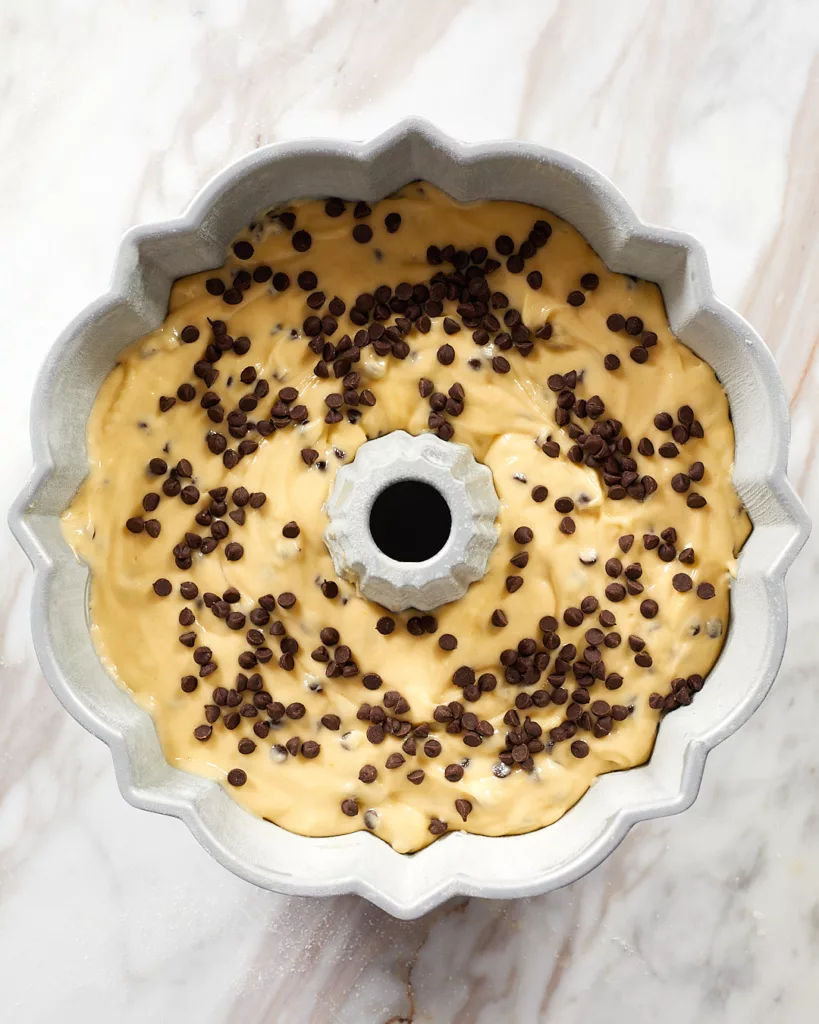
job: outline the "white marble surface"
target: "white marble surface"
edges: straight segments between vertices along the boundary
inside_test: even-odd
[[[743,0],[474,0],[258,0],[219,2],[0,1],[0,247],[5,371],[0,384],[7,433],[0,497],[4,510],[28,473],[27,407],[37,367],[63,323],[105,287],[118,237],[132,223],[174,215],[222,164],[267,141],[316,134],[369,137],[408,113],[422,114],[459,138],[521,137],[571,151],[611,176],[644,218],[692,231],[705,241],[718,293],[739,308],[766,337],[780,364],[795,414],[792,477],[809,508],[819,506],[817,366],[819,239],[819,5],[813,0],[748,3]],[[0,688],[0,1020],[11,1022],[253,1024],[542,1021],[648,1024],[803,1024],[819,1014],[819,604],[815,599],[819,538],[812,540],[790,575],[792,634],[784,667],[768,701],[749,724],[711,756],[698,803],[676,818],[639,825],[606,864],[565,891],[519,902],[458,901],[417,922],[399,923],[354,897],[312,902],[258,891],[213,863],[178,822],[133,810],[118,796],[107,750],[71,720],[52,697],[34,661],[28,622],[30,570],[3,526]]]

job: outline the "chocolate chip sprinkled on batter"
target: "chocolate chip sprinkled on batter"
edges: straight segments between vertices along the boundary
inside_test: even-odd
[[[678,573],[673,576],[672,580],[672,584],[675,590],[681,593],[689,592],[692,588],[692,581],[690,576],[685,573]]]
[[[455,350],[450,344],[444,344],[437,349],[437,360],[443,365],[450,365],[454,361],[455,355]]]
[[[462,798],[455,799],[455,807],[458,814],[459,814],[463,821],[466,821],[473,809],[473,805],[469,800]]]
[[[159,578],[154,582],[153,587],[154,591],[158,596],[163,597],[169,596],[172,591],[172,586],[169,580],[165,578]]]
[[[344,200],[334,197],[327,200],[324,207],[326,215],[334,218],[340,216],[345,212],[346,206]]]
[[[311,248],[312,242],[311,234],[304,230],[299,230],[294,233],[291,239],[292,247],[298,252],[306,252]]]
[[[711,583],[703,582],[698,585],[696,591],[698,598],[705,600],[711,600],[715,595],[715,588]]]
[[[707,502],[704,496],[696,493],[691,493],[688,497],[686,503],[689,508],[698,509],[706,506]]]
[[[380,725],[375,724],[368,727],[366,734],[367,740],[372,744],[377,745],[384,741],[385,735],[384,728]]]
[[[282,533],[284,537],[291,539],[298,537],[300,533],[300,528],[295,521],[289,521],[282,529]]]
[[[361,244],[365,244],[371,241],[373,234],[372,228],[366,224],[358,224],[353,228],[352,235],[355,241]]]
[[[648,619],[654,618],[657,614],[659,609],[656,601],[647,598],[646,600],[642,601],[640,607],[640,611],[642,616]]]
[[[451,651],[456,649],[458,645],[457,637],[449,633],[440,635],[438,643],[441,649],[445,651]]]
[[[225,557],[230,561],[237,561],[242,558],[244,551],[243,546],[237,542],[231,542],[226,545],[225,550]]]
[[[571,517],[567,516],[560,521],[559,528],[560,532],[569,535],[574,534],[576,527],[574,521]]]
[[[238,787],[243,786],[247,781],[247,775],[245,771],[241,769],[233,769],[227,773],[227,780],[231,786]]]

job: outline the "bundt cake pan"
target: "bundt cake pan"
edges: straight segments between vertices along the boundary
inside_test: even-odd
[[[769,351],[747,323],[713,296],[703,248],[688,235],[643,224],[608,180],[569,156],[516,141],[463,146],[423,122],[409,119],[367,144],[314,139],[262,147],[225,170],[205,187],[180,219],[131,229],[122,240],[109,292],[85,309],[57,340],[40,374],[34,394],[31,421],[34,468],[29,482],[10,512],[10,525],[35,568],[31,630],[42,669],[59,700],[80,723],[110,747],[120,790],[132,805],[182,818],[202,845],[227,868],[257,885],[285,893],[307,895],[358,893],[397,917],[415,918],[456,894],[508,898],[542,893],[576,880],[610,854],[635,822],[682,811],[696,798],[707,752],[745,722],[766,696],[782,658],[787,632],[785,573],[809,533],[809,519],[786,478],[790,418],[784,389]],[[755,527],[740,557],[727,642],[705,688],[693,704],[663,722],[651,759],[644,766],[602,777],[562,819],[544,829],[519,836],[493,838],[456,832],[413,855],[402,855],[366,831],[333,838],[304,838],[249,815],[216,782],[172,768],[164,759],[152,721],[107,674],[94,651],[88,629],[88,572],[62,540],[59,518],[87,473],[85,425],[97,391],[123,347],[163,322],[173,280],[223,263],[228,242],[261,209],[292,198],[331,195],[373,201],[423,177],[459,200],[501,199],[526,201],[551,211],[575,225],[611,268],[659,283],[674,333],[714,368],[728,394],[736,433],[734,481]]]

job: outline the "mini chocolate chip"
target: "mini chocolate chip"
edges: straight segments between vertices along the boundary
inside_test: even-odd
[[[464,822],[472,812],[472,804],[467,800],[460,799],[455,801],[455,808],[464,820]]]
[[[656,601],[647,598],[646,600],[642,601],[640,607],[640,611],[643,616],[648,619],[654,618],[658,614],[659,607]]]
[[[291,242],[294,249],[298,252],[305,252],[309,250],[312,244],[312,239],[310,234],[304,230],[299,230],[292,235]]]

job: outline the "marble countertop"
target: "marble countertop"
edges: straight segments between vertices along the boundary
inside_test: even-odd
[[[706,244],[717,294],[739,309],[768,341],[780,365],[793,410],[792,480],[812,512],[818,507],[819,346],[819,7],[811,0],[749,5],[742,0],[585,0],[277,0],[111,3],[43,1],[1,5],[0,211],[6,376],[0,379],[2,407],[15,443],[5,448],[0,500],[4,513],[28,473],[27,410],[36,371],[58,330],[106,286],[118,238],[133,223],[174,216],[221,165],[266,142],[316,134],[369,138],[407,114],[420,114],[459,138],[520,137],[568,151],[609,174],[644,219],[691,231]],[[117,791],[108,751],[61,710],[36,666],[28,621],[31,575],[6,526],[1,527],[0,683],[5,699],[0,725],[0,1018],[13,1024],[142,1024],[149,1021],[206,1024],[358,1024],[528,1022],[792,1024],[815,1020],[819,1003],[819,603],[815,599],[819,538],[815,534],[789,576],[791,636],[783,669],[769,699],[747,726],[710,756],[699,801],[685,814],[639,825],[604,865],[562,892],[515,902],[458,900],[415,922],[398,922],[356,897],[309,901],[259,891],[212,862],[179,822],[129,808]]]

